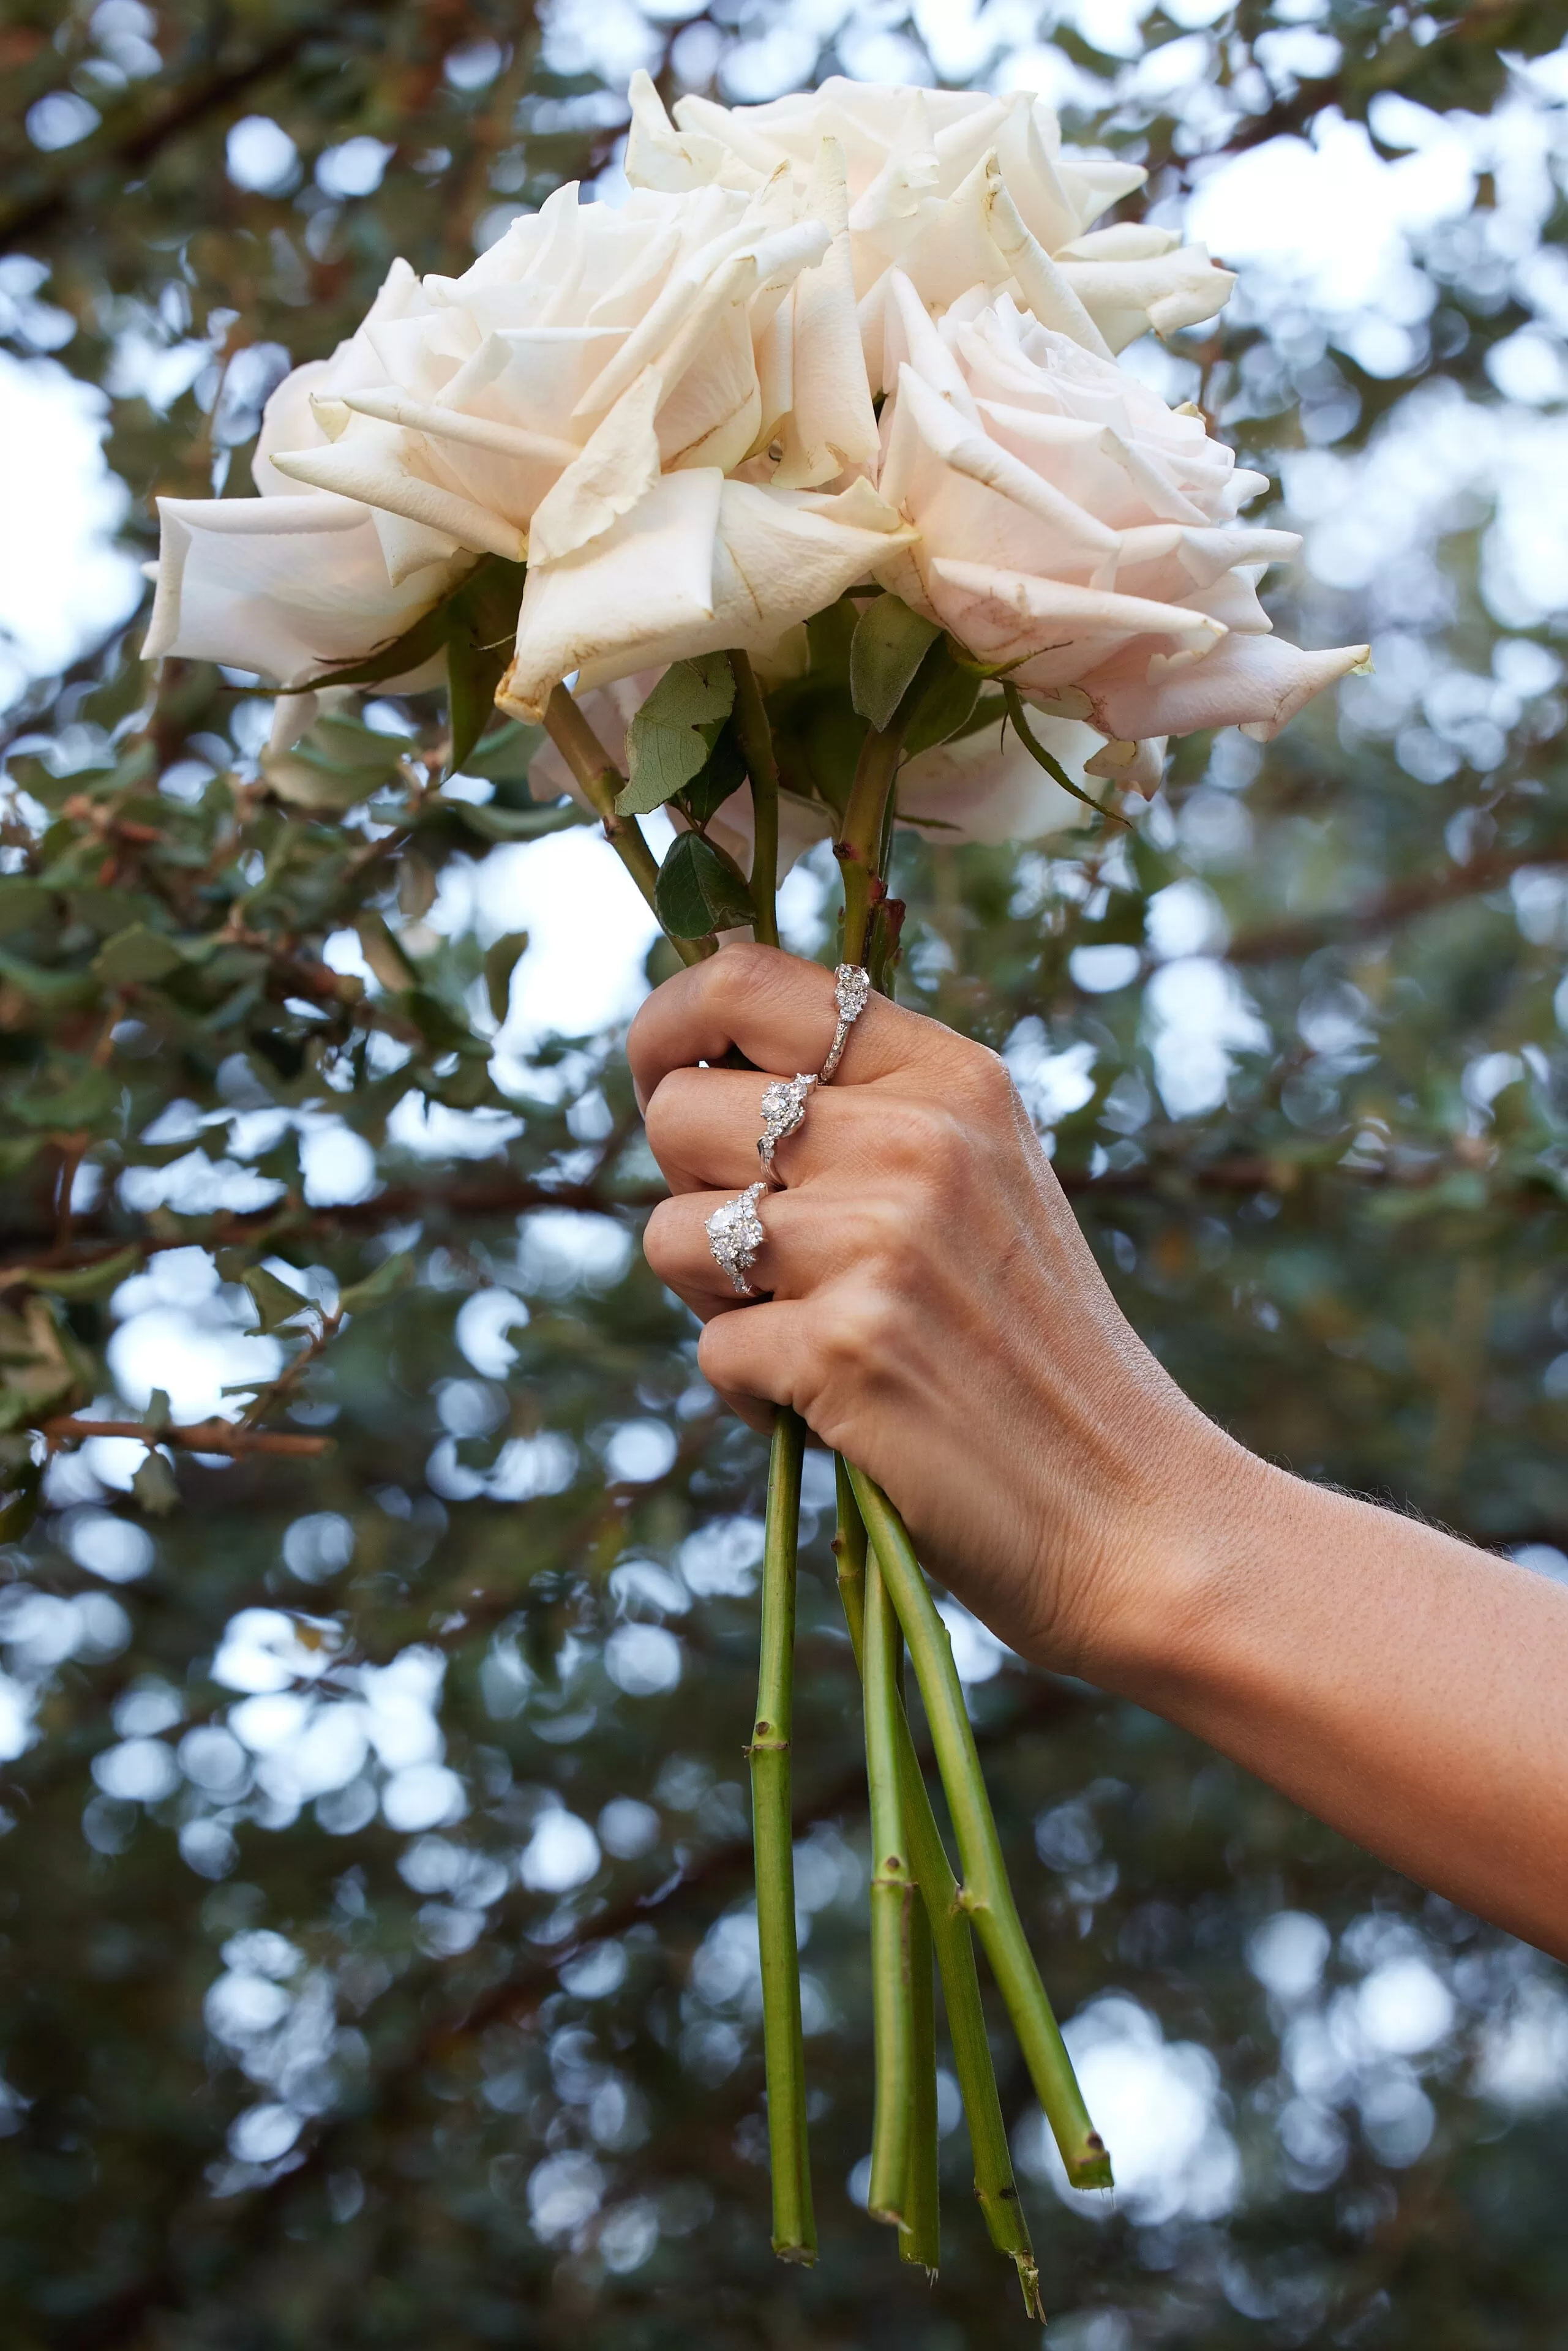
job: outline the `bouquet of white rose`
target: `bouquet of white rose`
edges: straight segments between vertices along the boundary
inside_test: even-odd
[[[321,808],[321,729],[359,688],[446,689],[451,773],[505,731],[541,800],[568,791],[589,806],[685,962],[741,930],[777,946],[779,874],[811,841],[831,838],[843,876],[839,1049],[870,987],[889,987],[902,910],[885,888],[894,826],[918,824],[945,841],[1019,839],[1125,816],[1120,797],[1155,789],[1168,736],[1233,724],[1265,738],[1366,651],[1303,652],[1272,636],[1256,582],[1297,540],[1236,519],[1265,478],[1239,469],[1196,408],[1172,410],[1115,356],[1132,340],[1213,318],[1232,280],[1166,229],[1093,222],[1142,183],[1137,168],[1065,149],[1042,101],[831,83],[815,93],[733,111],[688,97],[672,120],[639,74],[621,207],[560,189],[455,279],[393,267],[362,326],[330,358],[297,368],[267,406],[248,500],[167,501],[148,653],[219,660],[278,688],[264,771],[280,796]],[[981,2014],[972,1931],[991,1964],[1071,2182],[1111,2183],[1009,1891],[946,1636],[897,1512],[856,1467],[840,1464],[839,1579],[863,1683],[871,1823],[876,2100],[869,2210],[898,2226],[904,2258],[936,2267],[936,1964],[989,2231],[1039,2299]],[[791,1867],[789,1760],[795,1562],[803,1426],[781,1412],[770,1458],[759,1692],[751,1755],[776,2251],[814,2256]],[[782,1073],[763,1097],[763,1180],[710,1222],[714,1255],[747,1293],[773,1154],[837,1059],[817,1077]],[[956,1877],[926,1793],[901,1697],[907,1644],[959,1846]],[[677,830],[660,863],[638,820],[663,807]]]

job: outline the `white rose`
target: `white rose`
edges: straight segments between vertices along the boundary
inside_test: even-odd
[[[279,472],[374,507],[391,576],[458,550],[544,562],[566,556],[628,512],[664,471],[692,467],[728,472],[779,424],[771,402],[789,389],[765,381],[757,348],[794,277],[827,252],[829,230],[810,219],[777,219],[778,205],[715,186],[683,197],[640,193],[622,207],[580,204],[574,185],[555,192],[538,214],[522,216],[462,277],[418,281],[399,317],[366,322],[380,370],[375,385],[331,391],[313,401],[317,444],[276,454]]]
[[[259,500],[162,501],[163,542],[149,653],[176,653],[246,666],[287,684],[382,647],[434,603],[479,554],[548,561],[569,554],[631,509],[667,467],[729,470],[777,429],[790,387],[768,329],[795,277],[828,252],[830,231],[785,206],[715,186],[685,197],[637,194],[622,208],[580,204],[575,186],[558,190],[538,214],[523,217],[460,278],[425,277],[396,263],[361,328],[328,360],[295,371],[269,402],[254,471]],[[874,422],[862,372],[867,461],[875,457]]]
[[[1044,711],[1091,726],[1110,739],[1086,771],[1154,785],[1160,737],[1231,724],[1267,739],[1316,693],[1366,657],[1364,645],[1310,653],[1273,638],[1255,586],[1264,568],[1298,551],[1296,534],[1238,524],[1237,510],[1266,486],[1266,477],[1239,468],[1195,412],[1174,412],[1135,378],[977,289],[934,324],[909,282],[895,276],[887,309],[887,368],[897,388],[883,408],[881,493],[920,533],[877,570],[880,581],[946,628],[986,663],[1009,666],[1010,680]]]
[[[674,191],[712,183],[755,190],[784,169],[802,192],[825,137],[841,145],[847,171],[849,251],[874,388],[881,312],[890,269],[897,266],[937,311],[979,283],[993,290],[1007,287],[1042,320],[1106,358],[1151,327],[1163,335],[1213,318],[1227,300],[1235,278],[1172,231],[1127,223],[1093,230],[1101,213],[1145,183],[1143,168],[1063,148],[1055,110],[1030,92],[1003,97],[829,80],[819,90],[733,110],[693,95],[677,100],[672,124],[648,76],[632,81],[632,121],[625,165],[632,184]]]
[[[555,561],[529,563],[514,659],[497,697],[501,707],[524,719],[538,720],[554,686],[575,671],[583,690],[698,653],[732,648],[766,657],[788,631],[825,608],[915,536],[863,478],[832,496],[727,480],[716,468],[666,474],[607,530]]]
[[[381,379],[371,330],[399,316],[419,283],[406,263],[396,262],[362,327],[329,359],[297,368],[268,399],[252,465],[258,498],[159,499],[162,539],[154,607],[143,649],[146,658],[172,654],[247,668],[284,685],[298,683],[329,666],[360,661],[400,636],[454,584],[471,559],[446,551],[394,581],[389,574],[371,511],[361,502],[303,487],[277,471],[274,454],[319,435],[311,409],[311,398],[336,397]]]

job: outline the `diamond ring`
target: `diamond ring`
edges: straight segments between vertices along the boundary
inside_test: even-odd
[[[853,1024],[864,1008],[871,993],[870,975],[862,967],[842,963],[835,969],[835,995],[838,1010],[838,1022],[831,1045],[820,1074],[819,1082],[825,1084],[831,1081],[837,1070]]]
[[[753,1297],[758,1294],[746,1278],[766,1237],[758,1211],[758,1202],[769,1187],[761,1179],[733,1198],[725,1202],[705,1220],[710,1252],[716,1264],[727,1274],[737,1296]]]
[[[819,1081],[813,1074],[798,1073],[792,1080],[775,1080],[764,1090],[760,1102],[764,1128],[756,1146],[764,1177],[779,1181],[774,1163],[778,1144],[799,1130],[803,1122],[810,1093]]]

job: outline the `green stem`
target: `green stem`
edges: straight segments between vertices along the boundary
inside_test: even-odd
[[[915,1886],[904,1846],[897,1750],[899,1700],[896,1674],[903,1644],[894,1606],[873,1553],[866,1561],[863,1649],[864,1724],[873,1855],[870,1896],[875,2074],[875,2104],[868,2209],[873,2218],[902,2225],[904,2218],[912,2123],[914,2032],[909,1933]]]
[[[1111,2186],[1110,2158],[1092,2123],[1018,1916],[948,1638],[900,1518],[876,1483],[852,1467],[848,1476],[908,1643],[957,1838],[965,1880],[958,1898],[972,1918],[1004,1998],[1038,2096],[1051,2124],[1071,2183],[1082,2189]]]
[[[810,2172],[793,1875],[790,1764],[796,1568],[804,1425],[796,1414],[780,1408],[775,1423],[768,1474],[757,1715],[748,1752],[753,1805],[755,1862],[773,2210],[773,2249],[782,2259],[809,2263],[817,2258]]]
[[[614,803],[625,782],[570,694],[559,684],[553,690],[545,711],[545,728],[601,821],[605,835],[651,908],[654,906],[659,866],[636,819],[617,814]],[[714,941],[691,941],[672,937],[671,943],[685,964],[693,965],[716,951]]]
[[[749,885],[754,907],[753,930],[756,940],[777,946],[779,943],[777,915],[779,781],[770,727],[760,687],[747,654],[734,649],[727,655],[735,681],[734,719],[740,749],[750,779],[754,819],[754,849]]]
[[[922,2266],[934,2277],[940,2263],[939,2188],[933,1935],[923,1898],[912,1904],[909,1919],[908,1948],[912,2011],[911,2138],[899,2247],[901,2260]]]
[[[896,716],[888,730],[869,732],[862,748],[836,850],[843,871],[844,909],[842,960],[857,964],[864,962],[872,907],[872,883],[875,875],[886,810],[895,780],[906,723]]]
[[[993,2244],[1016,2263],[1028,2313],[1042,2321],[1037,2268],[1016,2185],[984,2018],[969,1922],[938,1830],[908,1726],[901,1712],[899,1760],[910,1855],[934,1939],[953,2053],[970,2139],[976,2191]],[[844,1462],[836,1458],[839,1522],[835,1549],[839,1590],[858,1667],[862,1655],[866,1533]]]

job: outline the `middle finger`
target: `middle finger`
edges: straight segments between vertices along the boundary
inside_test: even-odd
[[[708,1068],[682,1068],[663,1078],[646,1108],[647,1142],[674,1192],[738,1189],[757,1179],[761,1172],[757,1145],[763,1128],[762,1095],[775,1080],[766,1073]],[[841,1116],[843,1105],[820,1086],[808,1094],[803,1123],[777,1146],[776,1175],[786,1185],[796,1185],[829,1165],[822,1128]]]

